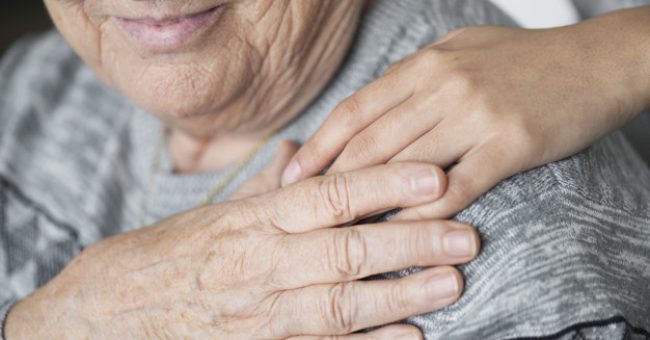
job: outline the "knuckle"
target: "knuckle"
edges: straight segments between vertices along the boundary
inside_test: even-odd
[[[531,143],[531,138],[529,133],[524,127],[518,126],[511,126],[513,127],[504,128],[501,137],[504,140],[508,141],[508,144],[515,146],[514,150],[510,150],[517,153],[524,150],[528,148]],[[495,146],[497,150],[504,148],[496,143],[495,142]]]
[[[259,204],[252,200],[239,200],[226,203],[226,207],[225,211],[219,214],[220,222],[222,222],[220,226],[228,226],[228,229],[237,230],[243,230],[267,225],[266,221],[269,221],[273,215],[279,209],[273,209],[264,205]],[[272,205],[276,205],[275,200],[270,200]]]
[[[490,94],[479,90],[472,95],[472,103],[474,104],[472,108],[475,113],[476,122],[482,126],[484,131],[493,134],[500,132],[512,125],[508,121],[509,117],[508,112],[509,108],[501,103],[499,99],[494,97]]]
[[[339,274],[341,278],[357,278],[363,275],[367,257],[367,243],[362,234],[356,227],[339,229],[334,235],[334,241],[333,239],[334,249],[331,264],[335,272]]]
[[[335,174],[333,175],[323,177],[319,184],[319,189],[322,205],[330,216],[341,222],[350,220],[354,218],[351,207],[351,203],[349,181],[345,174]]]
[[[371,159],[378,154],[378,150],[380,150],[379,142],[377,141],[376,137],[371,134],[367,133],[363,133],[354,137],[350,142],[343,152],[342,156],[346,155],[345,156],[350,159],[356,159],[367,160]]]
[[[281,338],[280,334],[285,336],[296,332],[292,328],[294,320],[299,320],[304,316],[301,312],[295,296],[289,291],[283,290],[272,293],[268,296],[266,302],[268,306],[264,318],[269,328],[269,333],[274,335],[274,338]],[[290,337],[287,339],[294,339],[294,337]]]
[[[534,134],[526,126],[518,126],[507,129],[505,129],[505,133],[501,136],[500,141],[506,141],[493,143],[491,148],[494,159],[500,159],[501,163],[516,172],[522,171],[526,169],[530,162],[537,162],[536,157],[540,157],[540,160],[545,158],[544,151],[535,141]],[[506,145],[511,145],[515,147],[506,148]]]
[[[396,160],[403,161],[426,162],[435,164],[439,166],[441,165],[440,162],[434,162],[435,159],[432,159],[432,155],[436,155],[445,148],[445,145],[442,145],[446,140],[439,138],[428,138],[426,144],[414,145],[408,148],[408,153]],[[403,180],[408,181],[408,177]]]
[[[300,166],[304,166],[306,164],[311,164],[314,160],[313,155],[323,155],[323,146],[320,139],[320,131],[317,131],[315,135],[302,146],[292,157],[293,161],[297,162]]]
[[[499,161],[509,163],[503,165],[514,166],[509,161],[515,160],[528,161],[532,156],[541,155],[545,152],[537,141],[537,137],[540,133],[540,127],[533,122],[527,121],[527,117],[520,117],[523,115],[514,115],[500,116],[496,113],[485,114],[482,123],[487,131],[492,131],[492,135],[490,139],[486,140],[486,144],[489,143],[489,147],[482,152],[488,152],[490,157]]]
[[[332,114],[333,118],[343,126],[356,126],[361,123],[359,114],[361,107],[359,100],[354,94],[346,99],[337,106]]]
[[[396,284],[391,287],[389,292],[386,297],[386,308],[389,313],[397,313],[404,310],[408,309],[408,293],[403,285]]]
[[[475,181],[471,177],[457,172],[455,180],[455,185],[449,186],[447,196],[448,203],[454,208],[462,208],[469,204],[472,199],[472,194],[475,190]]]
[[[355,326],[358,315],[358,309],[356,308],[354,286],[353,284],[339,283],[332,286],[328,291],[326,295],[327,299],[324,315],[329,327],[338,333],[344,334],[351,333],[355,330]]]
[[[469,97],[475,99],[479,92],[478,83],[473,74],[469,71],[460,68],[456,68],[447,75],[446,83],[449,88],[456,94],[462,96],[462,98],[467,98]]]
[[[501,123],[502,117],[502,111],[497,101],[487,93],[481,89],[478,89],[476,85],[475,87],[471,92],[471,98],[474,105],[475,110],[484,115],[482,116],[489,121],[485,123],[490,123],[492,124],[497,123]]]
[[[435,46],[432,46],[421,51],[415,55],[409,60],[412,66],[421,74],[421,69],[430,70],[428,71],[439,69],[443,67],[447,63],[446,52],[448,52],[444,50]]]
[[[515,144],[519,146],[518,150],[528,155],[532,154],[536,154],[539,150],[536,149],[537,143],[535,143],[535,136],[537,133],[537,127],[534,126],[534,124],[530,124],[526,122],[518,122],[512,129],[511,127],[509,134],[511,139]]]
[[[407,238],[410,246],[407,251],[411,252],[409,255],[414,259],[417,265],[424,263],[432,258],[434,258],[439,254],[436,254],[436,248],[434,245],[440,243],[439,237],[437,233],[433,233],[431,228],[426,227],[421,228],[408,229],[409,234]],[[426,217],[421,210],[416,210],[416,214],[420,214],[419,219],[422,220],[426,220]]]

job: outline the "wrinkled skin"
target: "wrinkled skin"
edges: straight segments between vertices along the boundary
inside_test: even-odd
[[[45,0],[46,4],[57,27],[80,56],[107,82],[122,92],[146,111],[155,115],[189,135],[205,137],[221,133],[242,133],[259,134],[277,129],[294,116],[319,93],[336,69],[346,52],[357,25],[364,3],[360,1],[304,1],[208,0],[186,1],[78,0]],[[159,12],[180,11],[205,8],[223,3],[224,9],[215,25],[182,50],[171,53],[153,53],[132,42],[118,26],[113,16],[152,15]]]
[[[241,189],[236,200],[183,213],[149,227],[105,239],[83,251],[56,278],[14,307],[9,314],[5,331],[8,338],[174,339],[180,338],[258,339],[315,338],[339,336],[344,339],[393,339],[399,336],[416,339],[422,337],[416,327],[392,324],[367,334],[349,334],[364,328],[383,325],[413,315],[444,307],[457,299],[462,291],[462,276],[451,265],[469,261],[477,254],[479,246],[476,231],[457,222],[433,221],[335,227],[393,207],[408,207],[434,200],[444,192],[445,179],[441,170],[430,165],[414,163],[393,164],[332,176],[315,178],[259,196],[247,197],[279,186],[279,174],[297,147],[286,143],[280,146],[276,158],[267,169]],[[429,269],[398,280],[357,281],[364,277],[411,266],[434,266]],[[463,254],[453,247],[463,237],[468,247]]]
[[[233,201],[185,212],[150,226],[101,240],[78,255],[58,276],[13,307],[6,318],[5,331],[7,338],[67,339],[170,338],[282,339],[339,336],[352,339],[361,337],[350,333],[372,326],[379,326],[448,305],[456,300],[464,287],[461,275],[452,266],[475,258],[479,247],[477,233],[468,226],[444,220],[402,224],[353,225],[360,218],[396,207],[406,207],[436,200],[446,189],[446,179],[439,167],[412,163],[378,167],[336,176],[317,178],[279,190],[279,174],[296,147],[284,143],[270,167],[235,194]],[[221,1],[45,0],[56,26],[81,57],[104,81],[165,122],[171,130],[170,148],[177,172],[213,171],[218,163],[183,162],[187,159],[214,159],[214,154],[202,150],[216,150],[218,155],[234,154],[220,163],[227,164],[244,155],[249,145],[295,116],[316,96],[338,67],[354,34],[364,1],[267,1],[237,0],[225,2],[216,25],[205,30],[180,51],[159,54],[142,48],[118,29],[114,16],[138,18],[159,13],[182,13],[216,5]],[[360,278],[413,266],[434,267],[400,280],[364,282]],[[393,324],[363,336],[390,339],[403,335],[413,338],[422,337],[415,327]]]

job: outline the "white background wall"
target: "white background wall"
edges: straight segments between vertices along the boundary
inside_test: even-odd
[[[507,13],[517,20],[523,27],[536,28],[559,26],[570,24],[575,22],[578,16],[572,3],[568,0],[490,0],[503,9]]]

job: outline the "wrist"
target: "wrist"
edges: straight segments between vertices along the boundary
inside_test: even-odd
[[[581,31],[578,38],[583,42],[578,42],[586,53],[586,57],[595,61],[597,70],[602,70],[602,81],[608,84],[608,96],[614,101],[615,109],[621,116],[622,123],[629,121],[642,111],[650,107],[650,23],[650,6],[645,6],[632,9],[612,12],[576,25],[576,29]]]

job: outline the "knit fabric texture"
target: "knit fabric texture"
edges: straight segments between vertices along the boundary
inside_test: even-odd
[[[429,339],[648,339],[650,327],[650,171],[619,133],[614,133],[573,157],[537,168],[504,181],[455,217],[477,228],[482,238],[482,252],[475,261],[460,267],[466,279],[466,290],[458,302],[443,310],[409,318],[405,321],[419,326]],[[181,176],[173,173],[169,155],[164,152],[158,171],[151,171],[161,123],[118,93],[106,87],[76,55],[58,33],[52,32],[18,42],[3,58],[0,67],[0,279],[0,317],[4,316],[9,307],[55,277],[83,248],[108,236],[139,228],[145,211],[144,222],[151,223],[196,206],[229,170]],[[284,138],[304,143],[339,102],[381,75],[389,65],[431,43],[452,29],[475,24],[515,25],[513,21],[486,0],[379,0],[363,18],[350,51],[329,85],[304,112],[275,135],[214,201],[224,201],[234,190],[257,173],[271,160],[277,143]],[[600,1],[582,1],[582,13],[596,14],[598,10],[586,11],[589,2],[596,6]],[[641,1],[613,1],[607,10]],[[414,268],[385,276],[403,276],[419,269]]]

